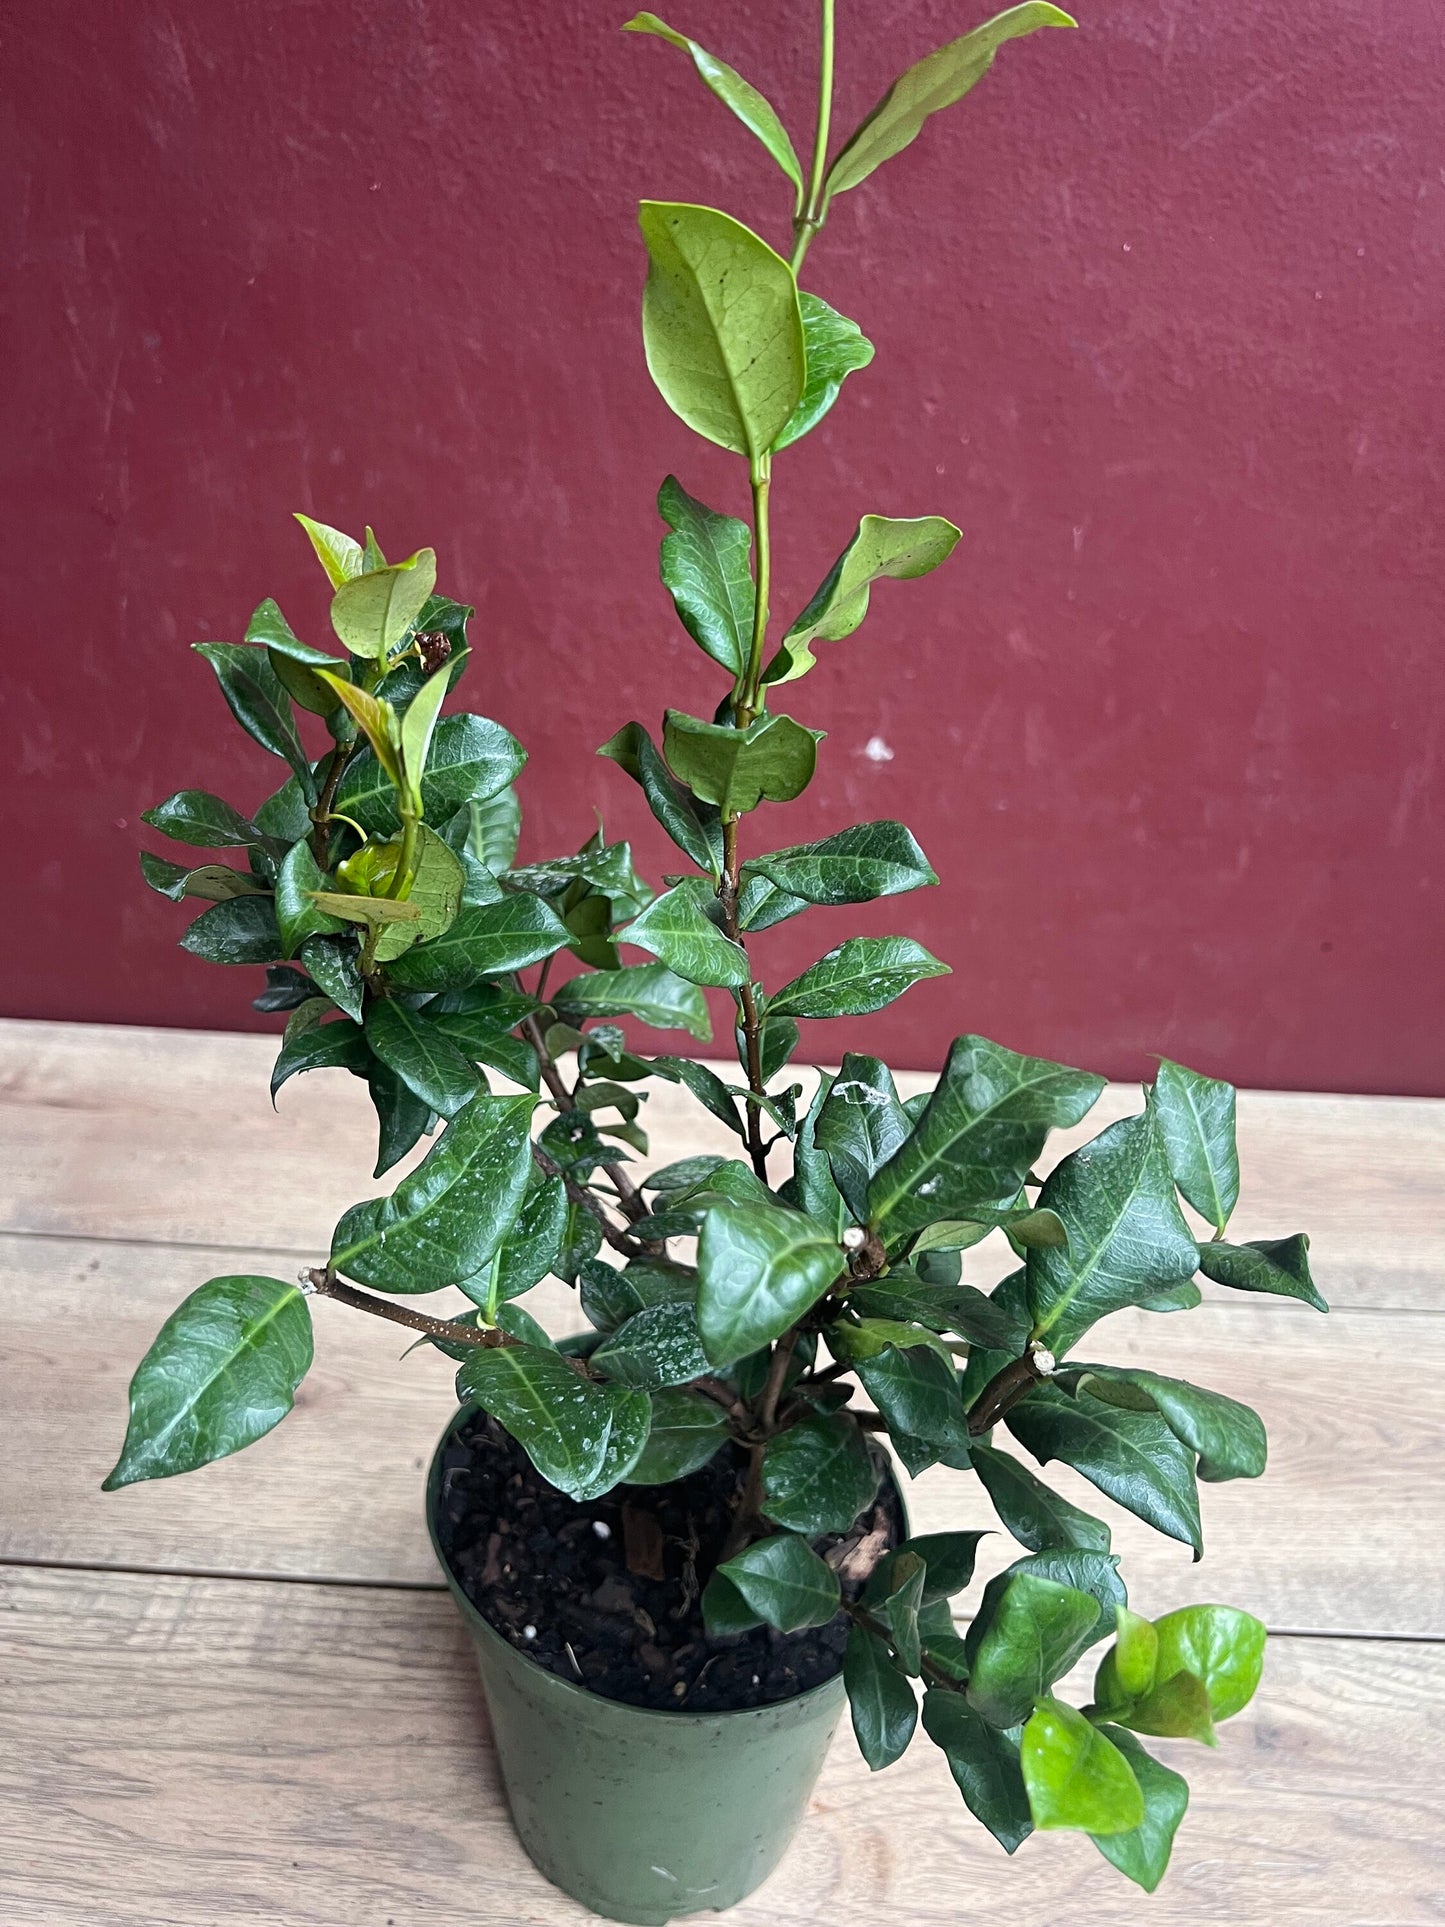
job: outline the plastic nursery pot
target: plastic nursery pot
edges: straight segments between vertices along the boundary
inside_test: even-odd
[[[742,1711],[699,1713],[648,1710],[598,1696],[530,1661],[489,1625],[466,1596],[442,1553],[437,1530],[442,1458],[453,1430],[469,1410],[463,1407],[445,1431],[432,1461],[427,1490],[427,1524],[448,1585],[473,1639],[513,1822],[527,1854],[546,1877],[600,1916],[655,1927],[680,1916],[731,1907],[747,1896],[778,1865],[803,1816],[846,1699],[841,1674],[787,1701]]]

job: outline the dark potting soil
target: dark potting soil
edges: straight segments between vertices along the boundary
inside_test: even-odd
[[[461,1422],[443,1456],[437,1526],[442,1552],[464,1591],[485,1619],[520,1651],[550,1671],[607,1698],[658,1710],[725,1711],[782,1702],[831,1678],[841,1670],[848,1623],[842,1612],[826,1626],[785,1635],[766,1628],[713,1640],[704,1629],[699,1596],[720,1555],[745,1474],[746,1454],[732,1445],[686,1479],[655,1487],[619,1487],[603,1498],[580,1505],[543,1480],[515,1441],[486,1414],[476,1413]],[[848,1534],[824,1536],[812,1542],[838,1574],[845,1597],[855,1598],[878,1560],[905,1536],[901,1506],[891,1479],[884,1477],[873,1505]]]

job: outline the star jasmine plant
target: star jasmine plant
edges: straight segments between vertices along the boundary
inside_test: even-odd
[[[1258,1477],[1267,1453],[1261,1420],[1229,1397],[1109,1359],[1108,1314],[1186,1312],[1212,1284],[1324,1305],[1310,1279],[1307,1238],[1229,1242],[1239,1183],[1232,1088],[1165,1060],[1136,1111],[1040,1174],[1049,1132],[1081,1124],[1105,1080],[967,1032],[954,1039],[933,1090],[903,1102],[885,1063],[857,1052],[817,1078],[794,1075],[800,1019],[868,1016],[945,967],[911,936],[822,936],[819,960],[784,985],[759,982],[749,940],[784,920],[933,886],[937,877],[911,832],[894,820],[845,825],[816,843],[779,845],[770,818],[811,783],[821,746],[801,688],[865,623],[874,586],[939,568],[961,537],[946,517],[860,514],[853,529],[820,530],[821,582],[802,609],[773,620],[770,521],[792,458],[874,356],[863,330],[803,284],[830,210],[982,79],[1005,41],[1074,22],[1045,0],[1015,6],[909,67],[841,144],[832,143],[833,2],[822,0],[821,84],[808,166],[770,104],[733,69],[650,12],[626,26],[675,47],[782,170],[781,252],[728,211],[660,200],[641,204],[643,347],[660,396],[701,438],[735,455],[746,519],[704,503],[673,475],[660,484],[661,578],[683,628],[718,669],[715,713],[666,709],[658,732],[624,718],[599,751],[630,776],[680,854],[658,892],[599,828],[575,854],[518,864],[520,743],[500,724],[456,705],[472,610],[438,592],[431,548],[390,564],[376,542],[299,518],[328,577],[333,644],[313,647],[267,599],[238,642],[198,644],[238,724],[290,773],[250,816],[204,790],[179,790],[144,819],[200,859],[140,858],[152,889],[205,905],[180,940],[199,959],[268,970],[256,1007],[287,1017],[270,1087],[327,1067],[364,1080],[378,1115],[378,1177],[427,1145],[388,1194],[353,1205],[300,1285],[251,1274],[204,1282],[166,1322],[131,1383],[129,1431],[108,1488],[187,1471],[253,1443],[283,1419],[311,1362],[313,1295],[408,1326],[458,1361],[457,1394],[501,1423],[549,1483],[583,1504],[626,1482],[636,1502],[731,1450],[743,1469],[729,1539],[703,1593],[709,1637],[849,1620],[844,1672],[858,1744],[873,1769],[897,1759],[922,1724],[974,1815],[1010,1853],[1035,1829],[1082,1829],[1127,1878],[1151,1890],[1163,1875],[1188,1788],[1154,1742],[1203,1741],[1249,1700],[1262,1671],[1265,1629],[1245,1611],[1202,1604],[1149,1620],[1130,1605],[1107,1523],[1065,1499],[1029,1466],[1059,1461],[1163,1534],[1203,1553],[1198,1482]],[[917,1536],[885,1553],[854,1600],[814,1542],[852,1528],[879,1488],[885,1440],[910,1476],[939,1462],[980,1483],[1020,1556],[975,1591],[975,1530]],[[682,1086],[736,1139],[736,1151],[650,1169],[641,1109],[656,1080]],[[709,1039],[708,989],[731,1001],[733,1075],[649,1045],[650,1029]],[[549,1275],[576,1289],[587,1336],[553,1342],[525,1302]],[[963,1283],[963,1255],[992,1234],[1015,1258],[1001,1283]],[[1075,1707],[1059,1682],[1092,1653],[1092,1699]]]

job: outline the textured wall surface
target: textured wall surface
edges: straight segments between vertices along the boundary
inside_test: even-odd
[[[820,911],[759,941],[771,983],[855,928],[917,933],[956,967],[872,1021],[813,1029],[819,1054],[863,1043],[922,1067],[962,1028],[1129,1076],[1157,1049],[1251,1084],[1445,1092],[1441,423],[1445,245],[1442,15],[1434,0],[1322,0],[1305,15],[1244,0],[1080,0],[1084,29],[1008,46],[980,90],[838,207],[805,278],[864,325],[879,350],[822,432],[777,462],[778,613],[807,597],[863,512],[948,514],[966,539],[938,576],[880,590],[868,625],[790,695],[793,713],[830,732],[813,790],[748,825],[770,847],[885,813],[911,823],[945,887],[853,914]],[[285,772],[234,732],[191,640],[236,637],[265,593],[324,642],[325,587],[288,510],[376,531],[394,555],[433,542],[445,587],[479,605],[466,697],[529,743],[527,853],[579,843],[596,802],[658,870],[664,849],[631,785],[589,752],[629,716],[710,707],[720,691],[656,585],[654,490],[668,468],[716,506],[743,510],[738,465],[695,442],[651,391],[637,336],[639,195],[714,201],[782,240],[783,181],[669,47],[614,31],[626,8],[593,0],[507,8],[487,0],[55,0],[5,25],[3,248],[9,345],[0,431],[0,510],[9,561],[3,689],[9,906],[0,1009],[19,1015],[246,1025],[255,971],[219,972],[174,948],[184,916],[140,887],[138,811],[184,783],[255,804]],[[756,0],[674,0],[667,12],[764,87],[804,141],[812,105],[812,8]],[[948,0],[841,0],[839,125],[851,126],[894,72],[982,15]]]

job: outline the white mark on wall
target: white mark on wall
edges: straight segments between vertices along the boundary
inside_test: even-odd
[[[894,751],[881,736],[875,735],[869,739],[858,753],[871,762],[877,764],[886,764],[894,760]]]

